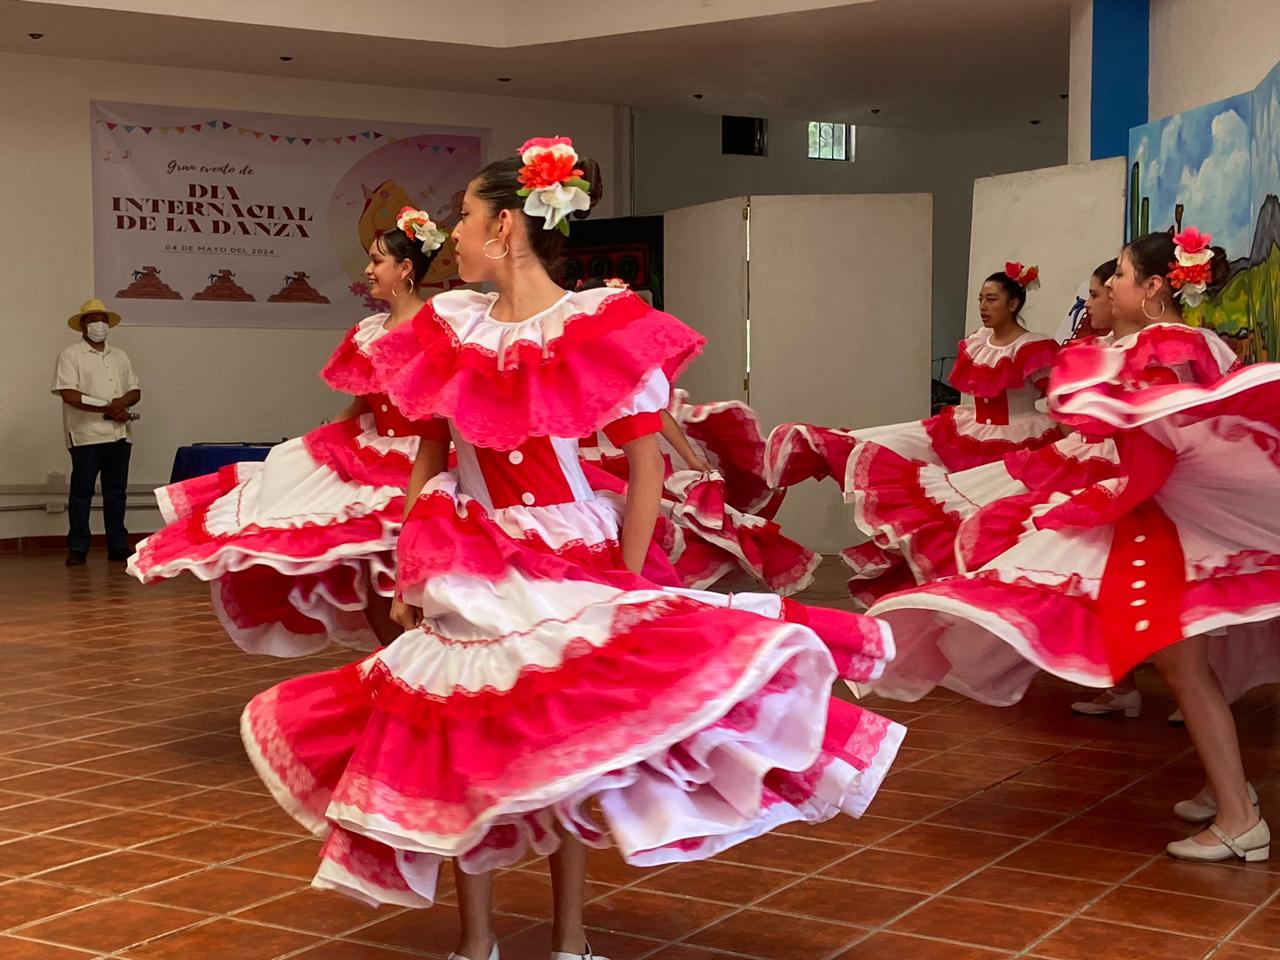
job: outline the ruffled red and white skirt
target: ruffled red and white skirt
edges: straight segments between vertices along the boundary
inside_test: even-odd
[[[1177,385],[1146,390],[1137,401],[1085,396],[1078,405],[1102,424],[1131,431],[1116,438],[1123,453],[1116,474],[1074,494],[1056,493],[1032,506],[1014,545],[976,570],[887,596],[870,609],[894,626],[898,654],[872,689],[884,696],[914,701],[939,684],[989,704],[1015,703],[1039,669],[1088,686],[1109,687],[1146,657],[1187,636],[1209,635],[1211,662],[1230,700],[1256,685],[1280,680],[1280,514],[1274,506],[1280,493],[1280,365],[1251,366],[1211,387]],[[1160,471],[1149,496],[1137,496],[1147,469]],[[1139,453],[1129,462],[1123,452],[1127,444]]]
[[[953,550],[958,525],[971,510],[965,493],[952,484],[949,476],[1001,461],[1005,457],[1050,444],[1062,435],[1050,417],[1036,410],[1013,415],[1006,424],[981,423],[972,404],[948,407],[929,419],[850,431],[803,424],[782,424],[770,434],[766,450],[766,481],[783,489],[809,479],[833,478],[841,484],[846,501],[853,505],[855,522],[869,540],[842,551],[841,558],[853,572],[849,584],[852,595],[866,606],[885,594],[955,572]],[[972,478],[980,496],[996,497],[1009,488],[998,484],[998,470]]]
[[[250,757],[278,801],[301,822],[327,838],[314,884],[372,902],[424,907],[433,902],[440,863],[455,858],[470,873],[514,865],[531,852],[549,853],[565,833],[593,846],[615,845],[632,864],[649,865],[701,859],[788,822],[861,814],[875,795],[904,735],[903,727],[829,695],[837,675],[873,681],[894,651],[883,624],[855,614],[808,608],[767,594],[728,596],[659,587],[621,569],[616,512],[605,500],[487,512],[444,475],[435,479],[416,503],[401,540],[402,591],[425,612],[424,624],[356,665],[283,683],[251,701],[241,729]]]
[[[888,593],[979,567],[1014,545],[1028,529],[1034,510],[1056,493],[1086,487],[1116,473],[1115,444],[1108,440],[1087,440],[1074,433],[1046,446],[1021,450],[987,464],[960,471],[908,459],[876,443],[860,443],[849,463],[849,487],[857,524],[870,538],[868,545],[846,551],[842,559],[854,570],[850,591],[867,605]],[[906,579],[890,558],[901,557],[911,574]]]
[[[286,657],[314,654],[332,642],[368,650],[377,644],[364,612],[371,590],[390,597],[394,591],[394,549],[403,513],[403,493],[417,448],[418,438],[379,436],[371,413],[354,419],[325,425],[273,448],[265,462],[238,463],[212,474],[160,488],[155,494],[167,526],[143,540],[128,563],[129,573],[147,583],[187,573],[209,582],[216,615],[233,640],[247,652]]]

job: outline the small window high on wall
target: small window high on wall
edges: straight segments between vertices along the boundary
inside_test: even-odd
[[[855,142],[856,126],[851,124],[819,121],[811,121],[808,125],[808,157],[812,159],[851,161],[855,160]]]

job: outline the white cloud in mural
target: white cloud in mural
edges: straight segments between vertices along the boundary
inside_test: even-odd
[[[1199,168],[1184,167],[1177,192],[1179,200],[1185,204],[1187,213],[1186,222],[1205,226],[1208,220],[1218,220],[1213,231],[1215,242],[1222,244],[1233,257],[1247,250],[1251,239],[1248,217],[1251,190],[1250,175],[1250,130],[1244,120],[1232,109],[1213,117],[1211,129],[1211,150]],[[1218,216],[1206,217],[1211,210]],[[1218,219],[1226,214],[1227,222]]]

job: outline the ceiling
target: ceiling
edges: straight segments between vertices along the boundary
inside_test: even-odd
[[[797,12],[558,42],[495,47],[117,11],[52,3],[0,0],[0,51],[84,58],[389,86],[772,117],[826,119],[909,127],[996,125],[1035,120],[1065,126],[1069,47],[1069,0],[878,0]]]

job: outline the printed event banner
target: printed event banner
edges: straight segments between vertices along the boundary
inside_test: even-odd
[[[482,130],[119,103],[93,102],[92,121],[95,282],[97,293],[134,324],[245,327],[345,327],[381,306],[370,300],[363,276],[367,248],[379,232],[393,227],[399,210],[408,204],[425,210],[448,231],[453,225],[457,198],[482,164],[488,132]],[[458,284],[451,242],[439,253],[426,282],[442,290]]]

